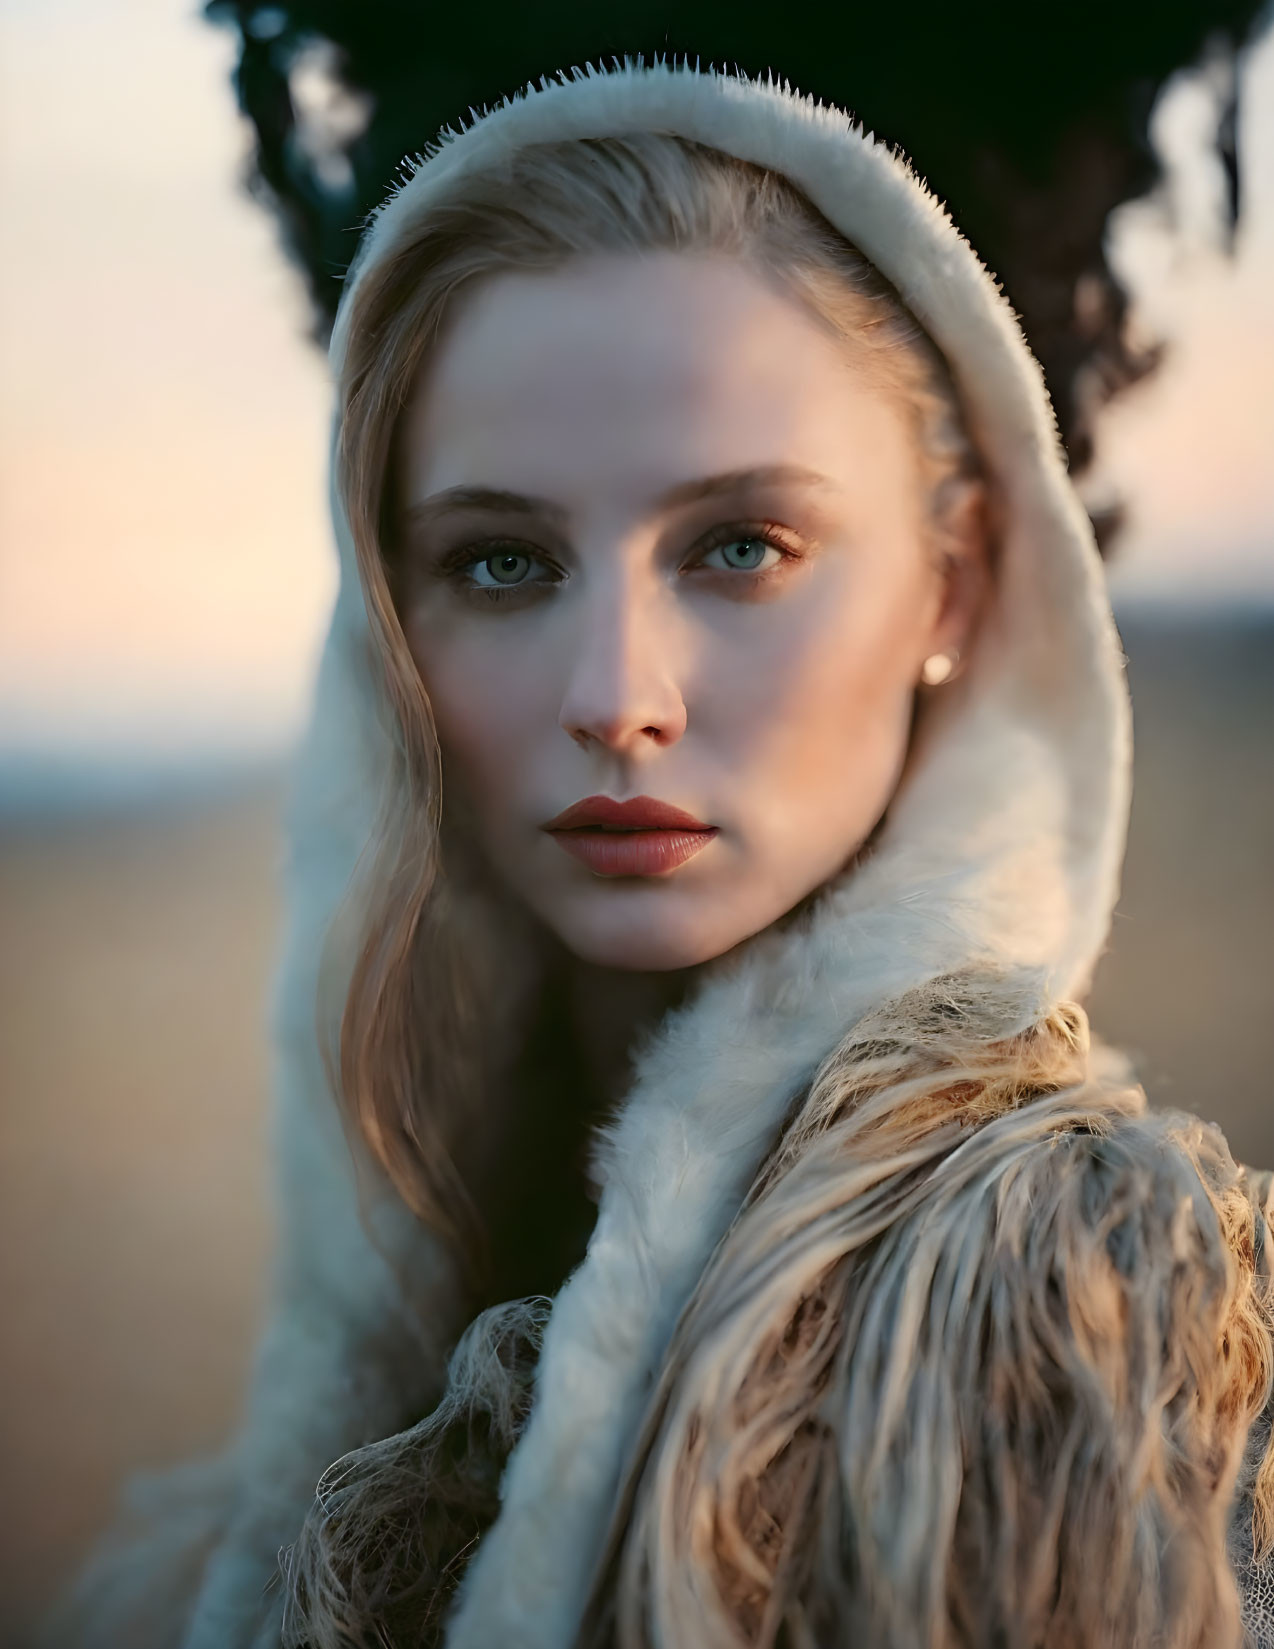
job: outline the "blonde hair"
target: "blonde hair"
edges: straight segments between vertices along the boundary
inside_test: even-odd
[[[478,1263],[483,1235],[458,1154],[465,1148],[455,1118],[480,1119],[484,1102],[472,965],[454,913],[455,889],[441,873],[442,761],[430,706],[398,620],[392,467],[396,424],[446,320],[475,284],[502,272],[552,271],[581,256],[673,251],[741,258],[805,306],[911,418],[927,490],[930,548],[944,557],[956,511],[977,486],[975,461],[945,362],[888,282],[784,176],[666,133],[529,145],[478,176],[467,176],[397,248],[364,275],[353,297],[343,378],[338,481],[366,594],[375,649],[398,736],[390,793],[359,906],[364,938],[346,992],[337,1063],[339,1087],[349,1118],[411,1210],[452,1244],[471,1272]]]

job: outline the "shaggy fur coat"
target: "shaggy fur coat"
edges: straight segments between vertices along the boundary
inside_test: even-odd
[[[523,143],[666,130],[786,173],[886,275],[946,356],[995,501],[996,597],[966,672],[927,702],[901,785],[870,853],[798,918],[760,935],[718,968],[641,1049],[628,1098],[595,1147],[600,1206],[585,1258],[554,1298],[489,1313],[468,1328],[461,1289],[436,1247],[350,1150],[326,1082],[314,1032],[321,945],[370,832],[391,734],[368,657],[366,612],[340,498],[332,500],[343,575],[291,808],[290,932],[279,978],[276,1140],[281,1224],[273,1297],[242,1436],[225,1459],[149,1487],[151,1533],[119,1537],[86,1577],[59,1641],[117,1649],[247,1649],[281,1640],[303,1645],[442,1641],[453,1649],[754,1645],[1107,1647],[1274,1644],[1268,1596],[1270,1324],[1264,1188],[1232,1164],[1221,1139],[1191,1119],[1154,1117],[1115,1060],[1093,1055],[1080,1007],[1116,898],[1128,810],[1130,719],[1122,655],[1088,521],[1069,482],[1040,373],[994,280],[908,165],[839,112],[777,86],[670,65],[622,65],[531,86],[423,156],[366,232],[351,287],[432,207]],[[391,1539],[364,1517],[402,1491]],[[346,345],[347,303],[332,341],[338,382]]]

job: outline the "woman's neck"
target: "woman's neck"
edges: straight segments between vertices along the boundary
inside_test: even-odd
[[[581,1258],[596,1216],[596,1188],[591,1182],[589,1141],[596,1126],[623,1098],[631,1079],[635,1046],[686,995],[692,973],[642,974],[594,967],[560,952],[546,973],[539,1005],[511,1085],[514,1104],[500,1127],[499,1148],[484,1177],[483,1212],[491,1247],[492,1272],[481,1305],[530,1294],[553,1294]]]
[[[621,1100],[631,1081],[634,1055],[646,1035],[686,997],[696,969],[648,973],[600,967],[571,958],[567,962],[565,1000],[569,1031],[576,1045],[577,1058],[591,1086],[608,1107]]]

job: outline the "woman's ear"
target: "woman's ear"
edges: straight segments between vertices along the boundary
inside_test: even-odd
[[[954,661],[944,680],[959,672],[959,662],[969,657],[976,629],[990,592],[989,513],[986,487],[981,480],[963,480],[946,502],[939,528],[938,550],[943,583],[940,603],[926,649],[926,659],[943,654]]]

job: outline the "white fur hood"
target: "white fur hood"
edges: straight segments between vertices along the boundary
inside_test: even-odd
[[[857,1019],[883,1001],[957,966],[987,960],[1031,979],[1040,1009],[1084,991],[1106,938],[1123,852],[1129,794],[1130,716],[1120,648],[1089,523],[1069,481],[1041,374],[995,281],[909,166],[840,112],[777,86],[675,65],[579,70],[507,100],[431,150],[374,219],[350,279],[351,289],[437,201],[464,189],[466,177],[530,142],[660,129],[785,173],[891,281],[947,358],[992,489],[998,520],[997,594],[966,672],[929,701],[913,758],[874,852],[796,928],[759,936],[664,1025],[644,1055],[619,1119],[599,1148],[603,1194],[588,1257],[558,1295],[546,1330],[534,1410],[505,1477],[501,1514],[472,1562],[447,1640],[457,1649],[510,1645],[562,1649],[571,1642],[626,1452],[675,1321],[787,1110],[823,1057]],[[377,751],[390,734],[366,665],[367,622],[349,532],[336,504],[342,580],[294,810],[293,934],[283,1000],[311,1003],[314,945],[333,913],[372,827]],[[333,339],[333,371],[340,378],[349,292]]]

